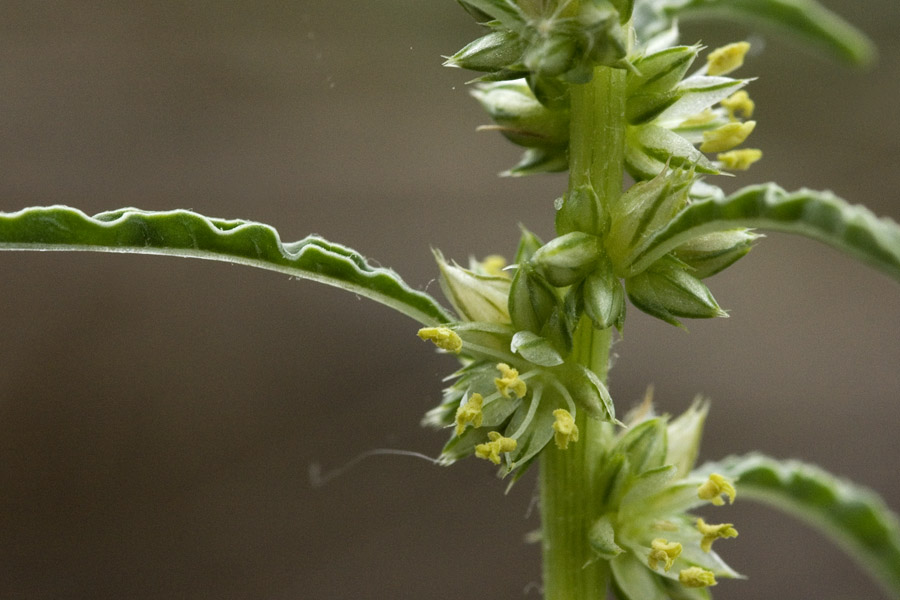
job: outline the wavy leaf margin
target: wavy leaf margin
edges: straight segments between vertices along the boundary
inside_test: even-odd
[[[743,456],[733,456],[716,463],[703,465],[698,471],[719,473],[737,480],[738,497],[761,502],[789,513],[826,534],[876,580],[891,597],[900,597],[900,522],[875,492],[831,474],[818,467],[795,460],[781,461],[756,453]]]
[[[743,23],[749,20],[782,32],[849,64],[860,66],[870,65],[876,57],[874,45],[865,35],[834,13],[813,0],[663,0],[663,9],[668,15],[689,18],[717,17]]]
[[[878,217],[865,207],[848,203],[830,192],[802,189],[795,192],[788,192],[774,184],[763,184],[744,188],[727,197],[694,202],[684,209],[665,227],[653,236],[632,259],[626,276],[630,277],[641,272],[658,259],[687,241],[704,234],[742,227],[762,229],[797,234],[821,241],[882,271],[894,279],[900,282],[900,227],[891,219]]]
[[[451,320],[447,312],[428,294],[412,289],[392,270],[373,266],[356,251],[313,235],[295,242],[283,243],[275,229],[267,225],[249,221],[211,218],[186,210],[150,211],[128,208],[99,213],[91,217],[76,209],[64,206],[30,207],[14,213],[0,213],[0,250],[65,251],[88,251],[168,255],[216,260],[267,269],[341,288],[382,303],[426,325],[445,323]]]

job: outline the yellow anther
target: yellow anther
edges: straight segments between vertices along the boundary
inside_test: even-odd
[[[658,538],[651,541],[651,550],[648,557],[648,564],[651,569],[656,570],[660,561],[664,561],[664,569],[667,573],[672,566],[675,560],[682,553],[682,544],[675,542],[668,543],[666,539]]]
[[[693,115],[682,122],[679,127],[687,128],[705,125],[718,117],[712,110],[707,108],[701,112]]]
[[[499,432],[492,431],[487,434],[491,441],[487,443],[477,445],[475,448],[475,454],[477,457],[489,460],[495,464],[500,464],[501,461],[500,454],[514,451],[517,447],[517,443],[515,439],[503,437]]]
[[[503,270],[507,265],[506,259],[500,255],[489,255],[482,260],[479,264],[482,271],[487,274],[493,276],[509,278],[509,273]]]
[[[525,397],[527,390],[525,382],[519,378],[519,374],[517,370],[504,363],[497,363],[497,369],[501,372],[501,377],[494,380],[498,390],[504,397],[509,398],[511,390],[519,398]]]
[[[762,151],[757,149],[741,149],[717,154],[717,160],[723,164],[726,169],[735,170],[747,170],[753,164],[762,158]]]
[[[673,532],[678,531],[678,526],[672,522],[667,520],[659,520],[652,523],[652,528],[656,530],[663,531]]]
[[[703,132],[704,141],[700,147],[701,152],[723,152],[729,150],[743,143],[754,129],[756,124],[756,121],[748,121],[744,123],[736,122],[728,123],[716,129]]]
[[[696,588],[712,586],[717,584],[714,573],[708,570],[698,567],[690,567],[679,572],[679,582],[687,587]]]
[[[483,407],[483,397],[477,393],[473,393],[464,404],[461,404],[456,413],[455,421],[456,425],[456,435],[460,437],[467,425],[471,424],[475,428],[481,427],[483,420],[482,405]]]
[[[736,490],[732,484],[722,476],[713,472],[707,481],[698,487],[698,498],[710,501],[713,505],[720,506],[724,505],[724,501],[721,497],[723,494],[728,496],[729,500],[729,505],[733,503],[736,496]]]
[[[737,120],[735,115],[739,111],[743,118],[751,118],[756,104],[750,99],[749,94],[742,89],[719,103],[728,111],[731,121]]]
[[[731,523],[726,523],[714,525],[707,524],[702,518],[698,518],[696,525],[698,530],[703,536],[701,543],[701,549],[707,553],[711,551],[712,544],[716,539],[725,538],[733,538],[738,536],[738,533]]]
[[[459,353],[462,347],[462,341],[458,335],[452,330],[446,327],[429,327],[418,330],[418,336],[423,340],[430,340],[439,348],[455,353]]]
[[[710,53],[707,58],[708,64],[707,73],[714,76],[727,74],[739,68],[743,65],[744,57],[750,48],[750,44],[746,42],[737,42],[719,48]]]
[[[558,448],[562,450],[567,449],[569,442],[577,442],[579,438],[579,431],[573,417],[567,410],[561,409],[553,410],[553,416],[555,417],[555,421],[552,426],[554,432],[554,440]]]

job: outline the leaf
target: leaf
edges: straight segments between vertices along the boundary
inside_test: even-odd
[[[392,270],[372,266],[357,252],[315,236],[309,236],[297,242],[282,243],[276,230],[269,226],[247,221],[210,218],[185,210],[155,212],[125,208],[89,217],[79,210],[63,206],[31,207],[14,213],[0,213],[0,250],[88,251],[168,255],[216,260],[258,267],[335,286],[380,302],[426,325],[450,322],[450,316],[431,296],[411,288]]]
[[[736,479],[739,498],[748,498],[765,503],[791,514],[828,535],[880,583],[890,597],[900,597],[900,524],[895,516],[885,505],[879,496],[870,490],[834,476],[817,467],[797,461],[780,461],[758,454],[750,454],[745,456],[728,458],[718,463],[703,466],[703,471],[714,471]]]
[[[638,274],[659,258],[684,243],[704,234],[733,229],[737,227],[758,228],[802,235],[825,243],[881,270],[900,282],[900,226],[890,219],[877,217],[865,207],[850,204],[831,193],[803,189],[790,193],[772,183],[744,188],[725,198],[704,200],[691,204],[679,213],[644,246],[638,254],[632,257],[626,270],[626,278]]]
[[[871,63],[875,57],[875,49],[867,37],[855,28],[814,0],[663,0],[660,4],[667,15],[675,17],[713,17],[724,18],[744,24],[751,21],[791,36],[835,58],[851,64],[863,66]]]

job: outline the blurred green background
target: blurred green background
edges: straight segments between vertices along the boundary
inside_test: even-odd
[[[309,465],[336,468],[371,448],[397,448],[437,455],[446,436],[417,426],[422,414],[440,399],[441,379],[455,364],[416,338],[416,323],[344,292],[242,267],[158,257],[36,254],[0,254],[0,598],[271,599],[342,598],[539,598],[539,548],[522,541],[537,526],[533,473],[506,495],[490,464],[472,460],[446,470],[412,458],[375,456],[318,490],[309,485]],[[430,246],[456,259],[514,251],[519,221],[546,237],[552,233],[552,202],[565,188],[560,176],[511,180],[495,176],[518,159],[518,151],[495,134],[474,132],[486,120],[463,84],[471,75],[439,64],[480,31],[452,0],[383,0],[378,2],[5,0],[0,5],[0,207],[8,212],[33,204],[68,203],[91,213],[127,205],[150,209],[190,208],[209,215],[269,222],[289,241],[316,232],[395,268],[413,285],[438,293]],[[900,510],[897,431],[900,420],[900,286],[814,242],[773,234],[737,266],[711,280],[711,288],[731,319],[688,323],[688,334],[632,310],[610,380],[622,413],[654,383],[659,409],[677,414],[700,392],[714,400],[701,460],[758,449],[775,456],[807,459],[873,488]],[[877,39],[882,58],[873,72],[855,72],[811,56],[787,42],[731,26],[686,26],[684,39],[714,45],[750,36],[757,50],[740,75],[760,77],[749,89],[759,108],[753,145],[765,149],[764,162],[733,180],[721,180],[726,188],[773,179],[787,188],[824,188],[898,219],[900,136],[900,6],[895,0],[825,1]],[[722,582],[716,598],[885,598],[825,539],[783,516],[741,501],[715,518],[735,522],[741,537],[717,548],[750,582]]]

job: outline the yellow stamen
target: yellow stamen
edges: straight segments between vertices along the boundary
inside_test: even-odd
[[[717,115],[712,110],[707,108],[701,112],[693,115],[682,122],[678,127],[687,128],[704,125],[714,120]]]
[[[712,586],[717,584],[714,574],[710,571],[699,567],[690,567],[679,572],[679,581],[687,587],[696,588]]]
[[[729,150],[743,143],[754,129],[756,124],[756,121],[748,121],[744,123],[736,122],[732,122],[710,131],[705,131],[703,134],[704,141],[699,148],[703,152],[723,152]]]
[[[480,262],[480,268],[487,274],[493,276],[509,278],[509,273],[502,269],[507,265],[506,259],[500,255],[489,255]]]
[[[572,416],[567,410],[561,409],[553,410],[553,416],[555,417],[555,421],[552,426],[554,432],[554,440],[558,448],[562,450],[567,449],[569,442],[576,442],[579,438],[579,431]]]
[[[673,532],[678,531],[678,526],[670,521],[666,520],[659,520],[652,523],[652,528],[656,530],[663,531]]]
[[[471,424],[475,428],[481,427],[483,420],[482,405],[483,407],[483,397],[477,393],[473,393],[464,404],[461,404],[456,413],[456,435],[460,437],[467,425]]]
[[[497,363],[497,369],[501,372],[501,377],[494,380],[498,390],[504,397],[509,398],[511,390],[519,398],[525,397],[527,390],[525,382],[519,378],[519,374],[517,370],[504,363]]]
[[[717,160],[722,163],[726,169],[735,170],[747,170],[753,164],[762,158],[762,151],[757,149],[741,149],[717,154]]]
[[[462,347],[462,340],[454,331],[446,327],[429,327],[418,330],[418,336],[423,340],[430,340],[439,348],[455,353],[459,353]]]
[[[728,74],[742,66],[746,54],[750,48],[750,44],[746,42],[736,42],[717,49],[710,53],[707,58],[708,64],[707,73],[712,76]]]
[[[731,523],[726,523],[714,525],[707,524],[702,518],[698,518],[696,525],[698,530],[703,536],[701,543],[701,549],[707,553],[711,551],[712,544],[716,539],[725,538],[733,538],[738,536],[738,533]]]
[[[739,111],[743,118],[751,118],[755,108],[755,104],[746,91],[742,89],[719,103],[728,111],[731,121],[737,120],[735,115]]]
[[[733,503],[736,496],[736,490],[732,484],[722,476],[713,472],[707,481],[698,487],[698,498],[710,501],[713,505],[720,506],[724,505],[724,501],[721,497],[724,493],[729,499],[729,504]]]
[[[487,434],[491,441],[487,443],[477,445],[475,448],[475,454],[477,457],[489,460],[495,464],[500,464],[501,461],[500,454],[514,451],[518,445],[515,439],[503,437],[499,432],[491,431]]]
[[[656,570],[660,561],[664,562],[664,569],[667,573],[672,566],[675,560],[682,553],[682,544],[675,542],[668,543],[666,539],[658,538],[651,541],[651,550],[648,559],[648,564],[651,569]]]

